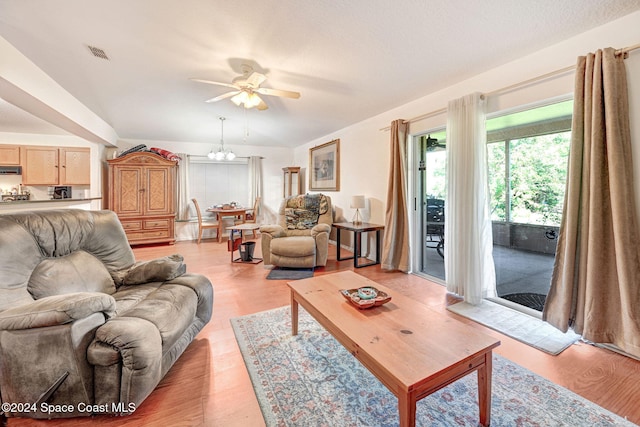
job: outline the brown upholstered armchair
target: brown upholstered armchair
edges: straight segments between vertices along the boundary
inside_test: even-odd
[[[306,194],[287,198],[281,204],[278,214],[278,224],[260,226],[263,258],[265,263],[281,267],[299,268],[308,267],[325,266],[327,261],[329,236],[333,219],[331,200],[328,196],[321,194]]]

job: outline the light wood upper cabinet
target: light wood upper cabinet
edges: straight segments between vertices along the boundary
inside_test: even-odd
[[[8,145],[0,145],[0,165],[6,166],[7,165],[20,165],[20,146]]]
[[[59,181],[59,185],[90,185],[90,150],[87,148],[60,148],[60,158]]]
[[[22,180],[23,185],[57,185],[59,178],[58,155],[59,149],[55,147],[33,146],[23,146],[21,150],[23,171]]]
[[[90,185],[90,149],[81,147],[62,147],[62,148],[43,146],[21,146],[21,161],[23,168],[23,173],[22,180],[24,185]]]

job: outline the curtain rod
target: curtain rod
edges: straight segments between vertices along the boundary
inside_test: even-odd
[[[507,86],[481,95],[481,99],[485,99],[486,96],[497,95],[495,94],[506,92],[516,88],[525,86],[529,84],[571,71],[575,69],[576,65],[571,65],[545,74],[534,77],[530,79]],[[446,113],[447,109],[446,107],[414,117],[404,121],[404,123],[411,123],[417,121],[423,120],[427,118]],[[640,43],[614,51],[616,55],[622,55],[626,58],[629,52],[640,49]],[[389,131],[391,126],[387,126],[379,130],[381,131]]]

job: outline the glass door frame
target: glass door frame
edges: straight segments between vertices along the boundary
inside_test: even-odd
[[[423,265],[425,246],[424,240],[426,235],[426,195],[424,185],[424,180],[421,162],[425,162],[426,167],[426,148],[422,141],[424,136],[444,131],[446,127],[444,124],[418,133],[409,135],[408,166],[408,193],[409,197],[408,204],[410,211],[411,234],[410,243],[413,249],[411,260],[413,274],[427,279],[431,281],[442,285],[446,285],[445,280],[428,274],[423,271]]]

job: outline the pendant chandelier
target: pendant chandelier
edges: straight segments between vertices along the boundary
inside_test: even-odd
[[[224,123],[225,117],[219,117],[221,124],[221,133],[220,146],[217,152],[214,152],[214,148],[208,153],[207,157],[212,160],[222,161],[223,160],[233,160],[236,156],[231,149],[228,151],[225,150],[224,145]]]

